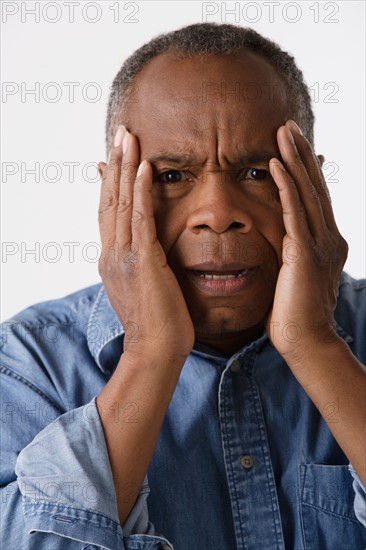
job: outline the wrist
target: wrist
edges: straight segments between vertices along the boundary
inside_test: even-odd
[[[313,327],[308,330],[295,334],[294,340],[289,340],[286,348],[286,352],[281,354],[289,366],[296,368],[297,366],[301,367],[304,363],[312,361],[318,356],[323,356],[328,353],[349,349],[345,341],[337,334],[335,322],[334,321]]]
[[[338,336],[328,341],[313,341],[304,346],[299,347],[293,354],[285,358],[287,364],[294,374],[300,383],[310,382],[315,382],[323,376],[323,372],[339,368],[346,359],[353,355],[346,342]]]
[[[125,365],[129,365],[129,368],[140,370],[158,370],[163,371],[167,369],[173,371],[180,370],[183,366],[189,354],[176,353],[162,349],[159,353],[157,350],[137,349],[130,349],[123,352],[120,361]]]

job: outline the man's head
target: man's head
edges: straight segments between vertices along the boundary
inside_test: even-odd
[[[263,331],[263,322],[272,304],[282,255],[282,241],[285,233],[281,207],[276,186],[270,175],[268,163],[271,158],[280,156],[276,138],[277,129],[289,118],[295,119],[312,142],[313,118],[309,96],[300,72],[290,57],[275,45],[250,30],[228,25],[201,24],[191,26],[158,38],[141,48],[125,64],[129,77],[121,70],[115,81],[115,92],[119,88],[119,104],[112,90],[107,123],[107,142],[109,146],[117,124],[123,123],[139,140],[141,158],[151,162],[154,174],[153,191],[154,210],[158,237],[184,294],[196,331],[196,339],[230,353]],[[216,275],[231,277],[233,291],[211,291],[207,282],[215,269],[222,270]],[[182,37],[182,49],[159,50],[156,45],[173,42],[178,49],[175,37]],[[121,93],[120,81],[130,82],[125,92]],[[247,41],[247,46],[234,48],[241,41]],[[144,49],[148,59],[141,67]],[[279,67],[289,67],[287,76]],[[159,51],[154,55],[149,55],[149,51]],[[198,47],[205,53],[197,54]],[[261,49],[257,54],[256,43]]]

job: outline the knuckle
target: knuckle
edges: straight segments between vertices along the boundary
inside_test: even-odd
[[[302,164],[302,160],[299,152],[297,148],[292,152],[292,156],[295,162],[296,166],[300,165]]]
[[[103,281],[114,281],[119,280],[123,277],[127,277],[136,276],[136,271],[139,261],[139,248],[136,242],[130,242],[122,246],[115,243],[108,248],[107,245],[104,249],[98,263],[98,271]]]
[[[100,214],[106,213],[113,209],[116,206],[117,202],[117,197],[116,193],[111,191],[107,191],[101,198],[101,199],[98,212]]]
[[[326,196],[330,201],[330,196],[329,189],[328,187],[325,179],[321,173],[315,173],[313,177],[313,180],[317,182],[317,186],[321,195]]]
[[[135,243],[131,242],[128,246],[124,247],[123,261],[121,268],[127,277],[131,275],[135,273],[139,262],[138,245]]]
[[[136,228],[140,226],[144,219],[144,214],[139,211],[135,210],[132,215],[131,221],[132,225],[132,226]]]
[[[295,186],[295,180],[291,173],[288,171],[287,170],[286,177],[286,178],[288,182],[291,186]]]
[[[287,178],[290,182],[294,182],[294,177],[295,177],[298,170],[298,165],[294,162],[286,162],[285,165],[287,173]]]
[[[348,244],[342,236],[339,236],[339,238],[328,240],[324,243],[316,245],[315,250],[320,265],[329,264],[329,263],[343,265],[347,257],[348,253]]]
[[[316,258],[320,266],[321,265],[327,264],[335,260],[334,255],[334,249],[329,242],[321,243],[317,243],[316,241],[313,245],[313,250]]]
[[[310,181],[314,182],[319,183],[320,179],[320,173],[319,166],[318,164],[316,165],[312,165],[307,169]]]
[[[298,163],[291,163],[286,167],[287,171],[287,178],[291,185],[297,186],[296,182],[299,181],[302,176],[302,169],[300,164]]]
[[[342,258],[343,256],[346,260],[347,259],[349,250],[349,246],[346,240],[341,236],[340,237],[340,247],[342,254]]]
[[[111,154],[109,160],[108,166],[111,168],[113,168],[120,165],[121,158],[122,154],[122,148],[115,148],[113,147],[111,151]]]
[[[116,251],[114,245],[107,245],[102,249],[102,253],[99,259],[98,266],[99,274],[105,278],[111,275],[114,270],[116,263]]]
[[[123,184],[124,183],[130,183],[135,181],[135,173],[137,165],[133,162],[124,162],[122,165],[122,172],[121,176]]]
[[[108,169],[108,173],[106,174],[106,178],[110,179],[115,184],[117,184],[119,180],[120,168],[120,159],[115,158],[111,158],[109,162]]]
[[[317,191],[315,187],[311,184],[308,192],[308,196],[313,202],[318,203],[320,202],[320,199]]]
[[[312,148],[309,142],[305,139],[304,141],[303,139],[303,144],[304,152],[306,156],[310,157],[310,161],[311,160],[314,158],[314,153]]]
[[[124,194],[119,195],[117,210],[118,213],[122,213],[126,211],[132,204],[131,198]]]
[[[106,258],[102,255],[99,260],[98,263],[98,270],[99,274],[102,279],[106,276],[107,269],[106,268]]]

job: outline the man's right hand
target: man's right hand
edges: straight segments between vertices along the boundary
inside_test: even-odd
[[[179,379],[182,367],[193,346],[194,340],[194,329],[184,298],[177,280],[167,263],[164,251],[158,240],[154,217],[152,189],[152,166],[144,160],[138,176],[139,148],[136,136],[128,134],[128,147],[123,154],[122,148],[123,128],[119,127],[107,164],[99,163],[99,169],[102,174],[102,186],[99,215],[102,252],[99,269],[109,299],[125,330],[124,351],[113,374],[98,396],[96,402],[104,432],[115,489],[120,522],[123,526],[135,503],[154,452],[165,415]],[[125,412],[131,405],[134,414],[132,419],[126,416]]]
[[[153,176],[151,164],[145,160],[140,164],[137,174],[140,157],[139,147],[137,137],[125,130],[124,126],[119,126],[107,164],[99,163],[98,167],[102,177],[102,184],[99,213],[99,223],[102,246],[102,253],[99,263],[99,271],[110,302],[126,331],[124,339],[124,352],[137,357],[141,356],[158,358],[163,352],[165,357],[180,358],[184,361],[191,351],[194,343],[194,328],[181,289],[175,276],[169,266],[163,249],[157,237],[153,206],[152,182]]]

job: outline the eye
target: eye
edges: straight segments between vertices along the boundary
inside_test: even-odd
[[[252,168],[248,168],[244,173],[244,174],[245,179],[255,180],[257,181],[266,179],[269,173],[268,171],[264,169]]]
[[[168,184],[175,184],[183,182],[188,180],[188,173],[182,170],[173,170],[173,169],[161,173],[156,176],[155,180],[159,182],[159,183]]]

